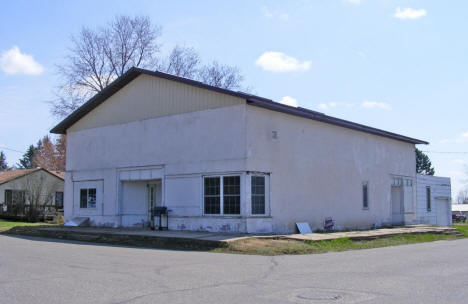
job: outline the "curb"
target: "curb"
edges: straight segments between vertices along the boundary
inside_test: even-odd
[[[184,250],[200,250],[204,251],[224,247],[227,245],[225,242],[213,240],[204,240],[188,238],[148,236],[129,234],[99,233],[94,233],[83,231],[55,230],[42,229],[41,227],[36,227],[18,226],[4,232],[1,234],[10,235],[27,236],[66,240],[80,241],[84,242],[108,244],[135,247]]]

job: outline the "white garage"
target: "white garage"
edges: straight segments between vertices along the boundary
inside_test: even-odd
[[[427,224],[441,226],[449,226],[452,224],[451,213],[451,187],[450,178],[425,175],[420,175],[418,174],[416,178],[417,190],[417,214],[418,222],[422,224]]]

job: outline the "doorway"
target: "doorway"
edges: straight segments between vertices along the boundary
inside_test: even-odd
[[[404,223],[403,208],[403,195],[402,186],[392,186],[391,189],[391,197],[392,219],[392,225],[403,225]]]
[[[451,208],[449,201],[450,200],[444,199],[435,199],[436,215],[436,222],[437,226],[449,226],[450,222],[449,217],[451,212],[450,208]]]
[[[148,213],[149,221],[153,223],[152,212],[153,208],[162,206],[162,184],[161,180],[156,180],[158,181],[152,181],[147,185],[148,191]]]

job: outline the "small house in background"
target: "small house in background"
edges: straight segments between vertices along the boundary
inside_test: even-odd
[[[451,184],[450,179],[451,178],[416,174],[417,212],[418,222],[421,224],[427,224],[441,226],[448,226],[452,224],[451,207]]]
[[[465,203],[461,204],[452,204],[451,207],[452,214],[462,214],[466,216],[468,216],[468,203]]]
[[[43,218],[49,215],[53,215],[58,211],[63,211],[64,187],[64,176],[63,172],[50,171],[42,168],[35,168],[33,169],[12,170],[0,172],[0,217],[6,218],[19,219],[29,216],[33,216],[37,218]]]

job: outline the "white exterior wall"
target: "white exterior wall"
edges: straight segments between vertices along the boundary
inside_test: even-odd
[[[442,225],[452,225],[451,210],[451,185],[450,178],[417,174],[417,216],[419,224]],[[431,210],[427,210],[427,201],[426,188],[430,186],[431,192]]]
[[[271,172],[270,191],[271,216],[273,220],[273,231],[289,233],[296,231],[295,222],[308,222],[313,229],[323,229],[323,222],[326,217],[332,217],[337,229],[352,229],[391,224],[391,184],[393,178],[415,181],[415,158],[414,145],[407,143],[281,113],[250,106],[247,109],[247,171]],[[406,223],[415,223],[415,192],[412,187],[404,187],[405,209],[404,217]],[[362,182],[368,182],[369,200],[369,209],[362,209]],[[278,139],[272,139],[272,131],[277,131]]]
[[[42,195],[47,195],[47,192],[49,188],[52,193],[53,191],[53,195],[52,199],[55,204],[55,192],[64,192],[64,181],[57,177],[42,170],[40,170],[24,176],[23,176],[11,181],[4,183],[0,185],[0,204],[5,204],[5,190],[25,190],[25,185],[27,185],[29,179],[35,179],[44,178],[43,184],[47,185],[47,190],[45,187]]]
[[[308,221],[314,229],[322,228],[325,217],[332,216],[338,229],[378,226],[391,223],[391,185],[394,178],[415,182],[415,160],[414,145],[382,137],[247,105],[242,99],[148,76],[140,76],[96,108],[67,130],[67,168],[65,188],[65,216],[67,220],[75,216],[89,216],[92,225],[117,226],[141,225],[145,219],[144,187],[156,179],[161,180],[163,203],[170,210],[169,229],[238,232],[264,232],[287,233],[295,231],[295,222]],[[237,216],[203,215],[203,176],[224,174],[239,175],[241,179],[241,214]],[[258,216],[251,215],[250,178],[251,174],[266,174],[266,214]],[[405,223],[416,223],[415,209],[416,201],[413,186],[404,186]],[[79,187],[98,188],[96,209],[81,209],[79,205]],[[369,209],[362,209],[362,182],[367,182],[369,187]],[[278,131],[278,139],[272,139],[272,131]]]
[[[141,170],[157,166],[161,168],[164,192],[163,202],[171,211],[170,229],[217,230],[224,226],[224,230],[237,230],[226,227],[224,223],[219,223],[220,216],[203,217],[203,223],[196,219],[203,216],[202,201],[202,175],[231,172],[245,172],[245,104],[214,109],[169,116],[72,132],[68,132],[67,143],[67,172],[66,176],[65,211],[66,219],[76,216],[89,216],[93,225],[117,226],[121,225],[130,226],[132,220],[122,222],[121,215],[129,210],[122,209],[122,193],[125,189],[119,179],[119,172],[124,169]],[[103,196],[97,199],[97,208],[92,210],[80,209],[77,197],[80,183],[102,184]],[[245,227],[240,217],[229,219],[234,227]],[[138,180],[152,180],[144,177]]]

